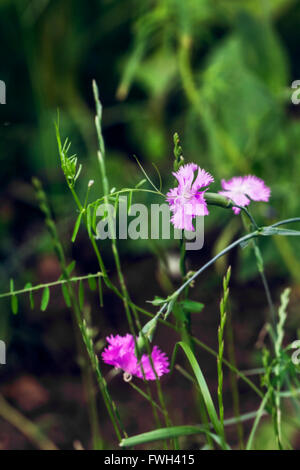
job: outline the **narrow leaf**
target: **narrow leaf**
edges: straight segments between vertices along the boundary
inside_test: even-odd
[[[143,179],[138,183],[137,184],[135,187],[136,189],[139,188],[144,185],[147,181],[146,179]]]
[[[88,234],[91,239],[92,235],[92,222],[91,205],[87,206],[87,211],[86,209],[87,217],[87,226]]]
[[[72,236],[72,239],[71,239],[73,243],[75,242],[76,238],[80,225],[83,213],[84,212],[80,212],[79,216],[77,218],[74,228]]]
[[[177,349],[179,345],[183,350],[190,363],[196,378],[204,400],[207,410],[209,416],[216,432],[222,438],[222,428],[217,415],[210,393],[206,382],[202,372],[194,354],[191,349],[186,343],[182,342],[178,342],[175,347],[172,360],[172,367],[174,362]]]
[[[207,427],[199,425],[185,425],[181,426],[176,426],[165,428],[158,429],[127,438],[123,439],[120,443],[120,447],[129,447],[141,444],[152,442],[159,440],[163,440],[176,438],[181,436],[185,436],[199,434],[204,433],[209,435],[220,445],[221,445],[219,437],[209,431],[208,431]]]
[[[76,264],[76,261],[74,260],[67,266],[66,270],[68,275],[70,276],[72,272],[75,268]]]
[[[132,204],[132,200],[133,192],[131,191],[129,192],[128,205],[128,214],[130,214],[130,212]]]
[[[269,226],[266,227],[262,227],[260,231],[260,235],[267,236],[275,235],[288,236],[300,236],[300,231],[293,230],[287,229],[282,229],[275,227]]]
[[[157,296],[156,295],[153,301],[148,301],[148,303],[150,303],[155,306],[158,306],[163,304],[166,303],[166,299],[161,298]]]
[[[263,399],[259,408],[257,412],[256,416],[250,435],[247,443],[246,450],[251,450],[255,433],[262,416],[264,415],[264,410],[266,406],[268,400],[271,393],[271,389],[269,389],[267,393]]]
[[[70,308],[71,306],[71,301],[68,289],[66,284],[62,284],[61,286],[64,299],[67,306],[68,307]]]
[[[219,437],[209,431],[213,426],[210,422],[206,425],[190,425],[176,426],[165,428],[158,429],[127,438],[122,439],[120,446],[123,447],[129,447],[137,445],[156,441],[157,440],[164,440],[166,439],[189,435],[194,435],[204,433],[209,434],[221,447],[221,442]],[[257,415],[257,411],[256,411],[243,414],[237,418],[233,417],[224,420],[224,426],[231,426],[239,422],[245,422],[254,419]],[[266,415],[266,411],[263,411],[262,415]],[[228,445],[226,445],[226,449],[230,449]]]
[[[89,286],[92,291],[95,291],[97,287],[96,281],[94,277],[88,277],[88,282]]]
[[[41,310],[44,311],[46,310],[50,299],[50,290],[48,286],[44,288],[42,296],[41,305]]]
[[[180,304],[184,310],[184,311],[194,313],[198,313],[202,311],[204,307],[204,304],[196,301],[188,300],[183,300]]]
[[[14,295],[12,295],[11,300],[11,309],[13,314],[17,314],[18,312],[18,300],[16,296]],[[10,279],[10,292],[13,292],[14,290],[14,283],[13,279]]]
[[[84,281],[80,280],[79,285],[79,293],[78,291],[79,301],[80,308],[81,310],[83,309],[84,301],[84,287],[83,282]]]

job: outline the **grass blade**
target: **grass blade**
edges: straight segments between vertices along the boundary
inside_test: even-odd
[[[197,425],[184,425],[182,426],[176,426],[158,429],[127,438],[123,439],[120,443],[120,447],[130,447],[135,446],[141,444],[152,442],[160,440],[167,440],[177,438],[182,436],[186,436],[204,433],[210,435],[221,447],[221,442],[220,438],[216,435],[210,432],[205,426]]]
[[[208,426],[200,425],[193,425],[177,426],[159,429],[151,431],[127,438],[123,439],[120,444],[121,447],[129,447],[134,446],[139,444],[143,444],[151,442],[158,440],[197,434],[205,433],[209,435],[221,446],[221,442],[219,437],[209,431],[209,428],[213,427],[211,423],[209,423]],[[245,413],[237,419],[241,422],[251,420],[257,416],[257,411]],[[224,426],[230,426],[236,424],[237,418],[232,417],[224,420]],[[263,416],[267,413],[263,409],[262,416]],[[226,449],[230,449],[228,445],[226,445]]]
[[[202,372],[194,354],[191,349],[186,343],[182,342],[178,342],[175,347],[172,360],[172,368],[175,358],[175,356],[178,346],[182,348],[192,368],[196,378],[204,400],[207,410],[209,416],[211,420],[213,426],[218,436],[223,440],[222,427],[219,420],[211,397],[208,387]],[[222,447],[224,448],[225,444],[223,443]]]
[[[71,240],[73,243],[75,242],[80,225],[83,213],[84,212],[80,212],[79,216],[78,216],[75,224],[74,229]]]
[[[271,393],[271,389],[269,389],[267,393],[263,399],[259,408],[257,412],[256,416],[250,435],[246,446],[246,450],[251,450],[255,433],[256,431],[261,418],[264,414],[264,410],[268,400]]]

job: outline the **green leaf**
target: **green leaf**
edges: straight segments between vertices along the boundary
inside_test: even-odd
[[[119,202],[119,194],[117,194],[115,198],[114,207],[114,215],[115,219],[117,217]]]
[[[48,286],[44,288],[41,301],[41,310],[44,311],[46,310],[50,299],[50,290]]]
[[[158,429],[127,438],[122,439],[120,446],[123,447],[129,447],[137,445],[146,443],[189,435],[194,435],[202,433],[205,433],[212,437],[217,443],[217,444],[221,446],[221,441],[219,437],[209,431],[210,427],[211,429],[213,424],[209,423],[206,425],[193,425],[173,426],[171,427]],[[257,416],[257,411],[241,414],[239,417],[232,417],[224,420],[224,426],[231,426],[239,422],[243,422],[251,420]],[[226,450],[231,448],[225,443]],[[263,410],[262,415],[264,415],[267,413]]]
[[[129,215],[130,214],[132,203],[133,192],[131,191],[129,192],[128,203],[128,207],[127,211]]]
[[[180,304],[185,312],[195,313],[199,313],[203,310],[204,306],[204,304],[196,301],[188,300],[184,300],[180,302]]]
[[[158,306],[163,304],[166,303],[166,299],[161,298],[157,296],[156,295],[153,301],[148,301],[148,303],[150,303],[155,306]]]
[[[68,289],[66,284],[62,284],[61,286],[64,299],[67,306],[68,307],[70,308],[71,306],[71,301]]]
[[[78,291],[79,301],[80,309],[82,310],[84,303],[84,287],[83,282],[84,281],[80,280],[79,285],[79,293]]]
[[[146,179],[143,179],[138,183],[137,184],[135,187],[136,189],[139,188],[144,185],[147,181]]]
[[[93,209],[92,216],[92,230],[93,228],[94,232],[96,232],[96,228],[97,216],[98,205],[96,203],[93,207],[92,205]]]
[[[72,236],[72,239],[71,239],[73,243],[75,242],[76,238],[80,225],[83,213],[84,212],[80,212],[79,216],[78,216],[75,224],[74,229]]]
[[[174,349],[172,360],[172,368],[173,368],[176,352],[179,345],[182,348],[189,361],[195,375],[205,403],[209,417],[217,434],[222,438],[223,434],[222,431],[222,427],[218,418],[211,396],[206,382],[202,372],[194,354],[191,349],[186,343],[182,342],[178,342]]]
[[[88,282],[89,286],[92,291],[95,291],[97,287],[97,285],[96,281],[94,277],[88,277]]]
[[[269,398],[272,391],[270,388],[264,397],[258,410],[256,416],[250,435],[246,446],[246,450],[251,450],[255,433],[262,416],[264,415],[264,410],[268,401]]]
[[[74,260],[67,266],[66,270],[68,275],[70,276],[72,272],[75,268],[76,264],[76,261]]]
[[[187,319],[187,311],[185,311],[181,304],[182,303],[175,303],[173,307],[173,313],[176,318],[179,322],[185,322]]]
[[[88,204],[86,212],[87,214],[87,226],[88,234],[91,239],[92,236],[92,221],[93,215],[91,213],[91,206],[89,205]]]
[[[262,227],[260,230],[260,235],[267,236],[281,235],[282,236],[300,236],[300,231],[293,230],[289,229],[281,229],[276,227],[268,226],[266,227]]]
[[[157,325],[158,319],[158,315],[157,315],[154,317],[145,324],[141,330],[142,334],[139,335],[139,338],[141,338],[144,336],[145,336],[150,340],[148,341],[152,342],[153,336],[155,332]]]
[[[16,296],[14,295],[12,295],[11,300],[11,309],[13,314],[17,314],[18,312],[18,300]],[[13,279],[10,279],[10,292],[13,292],[14,290],[14,283]]]
[[[175,297],[171,297],[168,303],[167,308],[167,309],[164,315],[164,316],[165,321],[173,310],[175,304],[176,305],[177,296]]]
[[[159,440],[163,440],[175,438],[182,436],[194,435],[203,433],[208,434],[220,445],[220,440],[218,436],[209,432],[207,428],[203,426],[199,425],[184,425],[182,426],[176,426],[165,428],[158,429],[127,438],[123,439],[120,443],[120,447],[129,447],[141,444],[152,442]]]

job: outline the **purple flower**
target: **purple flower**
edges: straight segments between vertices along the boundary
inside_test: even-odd
[[[244,177],[234,177],[227,181],[223,179],[221,183],[223,191],[219,191],[220,194],[226,197],[231,199],[236,204],[243,207],[249,205],[251,201],[249,200],[251,199],[255,201],[263,201],[267,202],[269,200],[271,191],[269,187],[266,186],[263,180],[253,175],[249,175]],[[240,208],[234,207],[233,208],[234,213],[237,214],[240,212]]]
[[[116,335],[115,337],[112,335],[106,338],[109,344],[102,354],[102,358],[104,362],[122,370],[129,376],[136,376],[143,379],[143,376],[141,364],[142,364],[145,376],[147,380],[155,380],[155,375],[150,362],[148,355],[143,354],[139,362],[135,354],[135,349],[134,338],[130,333],[124,336]],[[165,353],[161,352],[157,346],[154,346],[151,355],[157,376],[159,377],[169,372],[169,361]]]
[[[204,197],[205,191],[199,191],[200,188],[204,188],[214,181],[213,177],[209,173],[202,169],[197,164],[191,163],[183,166],[176,172],[172,173],[178,181],[178,186],[170,190],[167,194],[167,200],[170,206],[170,209],[173,214],[171,220],[175,228],[195,231],[192,222],[193,217],[208,215],[209,213],[206,202]],[[197,170],[196,176],[194,175]]]

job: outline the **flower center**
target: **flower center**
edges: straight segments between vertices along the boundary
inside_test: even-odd
[[[128,373],[129,372],[124,372],[123,376],[123,380],[126,382],[130,382],[132,379],[132,374]]]
[[[194,195],[192,191],[191,192],[191,188],[185,188],[182,194],[182,196],[185,200],[189,200],[193,198]]]

